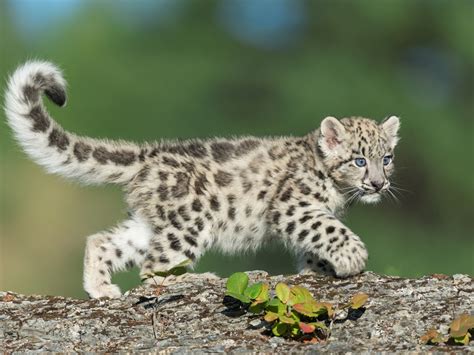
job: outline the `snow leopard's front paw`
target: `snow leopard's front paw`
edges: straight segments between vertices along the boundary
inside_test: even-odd
[[[313,256],[305,257],[304,262],[300,264],[300,269],[302,273],[307,273],[308,269],[319,273],[326,274],[338,277],[346,277],[358,274],[364,270],[368,256],[367,250],[359,237],[354,234],[349,234],[342,236],[336,240],[330,239],[327,244],[322,246]]]
[[[95,298],[93,299],[106,297],[109,298],[120,298],[122,295],[120,288],[117,285],[113,284],[103,284],[103,285],[92,287],[85,287],[85,291],[86,291],[90,298]]]
[[[364,269],[368,258],[368,254],[365,246],[358,236],[351,234],[344,244],[334,245],[332,249],[329,252],[329,257],[326,259],[329,265],[333,270],[336,277],[347,277],[361,273]]]

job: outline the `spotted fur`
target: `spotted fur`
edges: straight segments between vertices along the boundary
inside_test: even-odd
[[[390,184],[388,178],[393,170],[393,164],[383,165],[383,157],[392,156],[397,143],[398,117],[392,116],[379,124],[367,118],[325,118],[319,128],[302,137],[211,139],[137,144],[129,142],[101,140],[78,136],[63,129],[50,117],[41,101],[41,94],[45,93],[54,103],[63,106],[66,100],[65,82],[58,68],[47,62],[30,62],[17,69],[9,80],[5,108],[7,119],[19,143],[32,158],[51,172],[90,183],[117,183],[124,187],[131,218],[112,229],[90,236],[87,241],[84,265],[84,288],[91,297],[120,297],[120,289],[111,283],[112,272],[138,265],[143,276],[168,269],[186,259],[196,260],[211,247],[230,253],[256,249],[269,239],[278,238],[299,255],[299,272],[323,272],[343,277],[359,273],[364,269],[368,253],[360,238],[338,219],[337,215],[354,196],[366,202],[376,202]],[[367,165],[362,168],[355,165],[354,160],[361,157],[367,160]]]

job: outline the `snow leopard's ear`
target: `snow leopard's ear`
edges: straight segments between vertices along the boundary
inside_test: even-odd
[[[388,140],[388,144],[389,144],[391,148],[394,148],[398,142],[399,138],[398,135],[398,131],[400,126],[400,122],[399,117],[395,116],[390,116],[385,119],[385,121],[384,119],[380,125],[384,131],[386,135]]]
[[[328,116],[321,123],[320,132],[319,145],[324,154],[327,156],[338,154],[342,147],[342,143],[346,137],[346,132],[344,127],[339,120],[334,117]]]

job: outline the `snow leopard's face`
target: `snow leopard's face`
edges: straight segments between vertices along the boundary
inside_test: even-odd
[[[359,199],[363,202],[370,203],[375,203],[379,201],[383,193],[389,191],[390,185],[389,179],[394,169],[393,161],[394,155],[394,149],[398,141],[399,117],[391,116],[379,124],[372,120],[364,118],[345,118],[340,121],[332,117],[326,118],[321,124],[319,142],[319,147],[323,154],[324,162],[330,175],[336,182],[341,191],[349,201]]]

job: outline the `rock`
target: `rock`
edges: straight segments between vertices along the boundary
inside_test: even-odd
[[[432,328],[447,331],[454,316],[473,310],[473,279],[466,275],[457,275],[450,277],[436,275],[415,279],[382,276],[368,272],[349,279],[336,279],[314,275],[270,276],[264,272],[248,272],[252,282],[259,281],[270,283],[273,288],[277,282],[285,282],[291,285],[302,285],[308,288],[318,300],[339,304],[345,303],[355,293],[364,292],[370,295],[365,312],[358,319],[334,322],[329,340],[318,344],[305,343],[268,336],[260,319],[254,315],[246,314],[229,316],[222,304],[226,279],[211,279],[197,275],[182,282],[162,288],[157,297],[155,287],[139,287],[128,292],[122,298],[114,300],[82,300],[54,296],[24,295],[8,292],[0,292],[0,351],[9,353],[13,351],[96,352],[164,351],[168,353],[199,352],[310,352],[319,351],[342,352],[371,351],[474,352],[474,346],[453,347],[449,346],[434,347],[420,344],[419,337]]]

